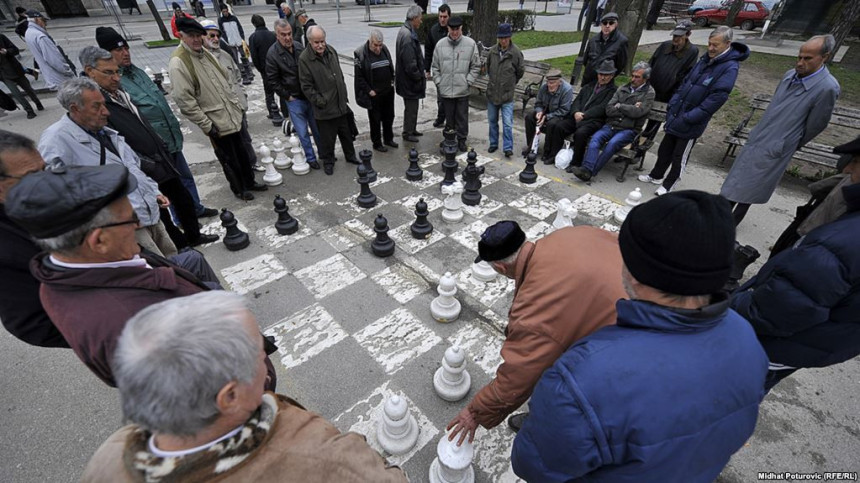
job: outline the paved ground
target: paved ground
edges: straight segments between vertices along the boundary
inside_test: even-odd
[[[302,178],[284,170],[284,183],[250,203],[239,202],[230,193],[204,136],[185,121],[186,149],[206,205],[231,209],[252,239],[249,249],[229,253],[220,242],[202,250],[230,289],[248,295],[263,330],[277,337],[282,351],[276,358],[281,389],[344,429],[364,432],[372,443],[377,408],[385,394],[405,394],[422,429],[417,449],[398,459],[414,481],[425,481],[435,442],[464,402],[447,404],[434,394],[431,380],[446,347],[456,342],[468,350],[473,393],[488,380],[500,362],[498,352],[512,286],[500,280],[483,286],[468,277],[476,236],[485,225],[507,218],[518,220],[534,239],[547,232],[555,216],[555,203],[564,196],[575,202],[580,214],[575,223],[615,228],[612,215],[629,191],[640,186],[646,200],[653,196],[650,187],[630,178],[624,183],[614,181],[618,166],[610,164],[588,187],[550,166],[538,165],[539,182],[528,187],[514,178],[522,166],[521,158],[510,159],[487,154],[485,114],[478,104],[471,111],[471,141],[485,170],[482,205],[467,212],[463,222],[448,225],[440,218],[438,131],[431,128],[435,99],[431,88],[418,120],[425,135],[417,145],[426,181],[411,183],[402,178],[406,165],[406,147],[373,157],[380,179],[372,186],[381,202],[371,210],[357,209],[351,199],[359,192],[352,167],[340,161],[332,178],[315,171]],[[0,377],[0,422],[9,436],[0,442],[0,481],[75,481],[93,450],[122,423],[115,392],[101,384],[70,352],[29,347],[0,330],[0,363],[7,368]],[[856,398],[860,380],[860,362],[854,360],[828,370],[803,371],[779,385],[764,402],[756,434],[734,458],[720,479],[727,482],[753,481],[759,471],[860,471],[860,406]],[[754,207],[739,231],[739,239],[764,252],[790,220],[794,206],[805,200],[802,188],[788,180],[779,188],[769,205]],[[479,433],[475,463],[478,481],[514,481],[507,462],[512,435],[505,427]],[[333,9],[315,11],[313,17],[328,27],[330,42],[345,55],[365,39],[362,8],[353,6],[343,10],[340,27]],[[448,270],[458,278],[463,311],[458,321],[442,325],[431,319],[429,309],[440,275]],[[54,99],[45,99],[46,111],[30,122],[18,111],[0,119],[0,127],[36,137],[63,113]],[[376,259],[369,250],[371,219],[380,212],[387,216],[398,248],[393,258]],[[259,77],[249,89],[251,130],[256,143],[269,143],[278,133],[265,118]],[[420,243],[405,234],[418,196],[430,203],[434,237]],[[682,186],[717,192],[726,170],[692,163],[688,167]],[[275,235],[271,201],[276,192],[286,198],[302,230],[287,238]],[[89,44],[94,25],[57,20],[52,34],[73,51]],[[160,70],[171,50],[147,50],[133,43],[133,61]],[[374,15],[386,20],[402,19],[405,6],[376,7]],[[539,29],[562,29],[542,22],[570,23],[570,17],[539,17]],[[129,21],[129,28],[152,35],[153,25]],[[248,16],[263,7],[237,8],[244,25],[250,25]],[[520,120],[515,135],[517,153],[524,143]],[[397,29],[386,29],[387,40],[391,46]],[[366,133],[356,144],[369,149]],[[220,231],[214,218],[205,229]],[[361,126],[365,112],[354,106]],[[349,61],[342,64],[352,84]]]

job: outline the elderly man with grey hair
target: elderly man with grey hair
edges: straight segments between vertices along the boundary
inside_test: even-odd
[[[209,292],[163,302],[145,309],[129,321],[119,340],[114,363],[124,416],[131,423],[114,433],[94,454],[81,479],[92,482],[173,481],[206,481],[216,479],[222,482],[268,481],[325,482],[406,482],[406,476],[400,468],[391,466],[356,433],[343,434],[322,417],[306,410],[290,397],[264,391],[265,354],[256,319],[241,296],[229,293]]]
[[[141,170],[140,159],[117,131],[106,126],[109,113],[104,97],[97,83],[90,79],[81,77],[66,81],[59,89],[57,97],[60,104],[69,113],[44,131],[38,144],[39,151],[48,164],[56,165],[61,162],[68,166],[93,166],[109,164],[118,164],[126,167],[137,182],[137,188],[129,194],[129,199],[140,221],[135,237],[142,246],[150,251],[166,256],[174,255],[177,251],[160,220],[159,206],[167,207],[170,202],[159,190],[157,183]]]
[[[648,81],[651,71],[650,65],[643,61],[634,65],[632,69],[631,82],[618,88],[606,107],[607,123],[593,135],[588,145],[582,167],[573,168],[574,175],[581,180],[587,182],[602,169],[605,165],[618,151],[631,142],[644,125],[653,103],[655,94]]]
[[[398,144],[394,141],[393,127],[394,113],[394,84],[395,72],[393,60],[388,48],[383,42],[383,33],[377,29],[373,29],[370,33],[369,39],[354,51],[354,68],[355,72],[354,85],[355,94],[358,105],[367,109],[370,126],[370,135],[374,150],[382,152],[388,152],[387,146],[397,148]]]
[[[398,33],[396,43],[396,93],[403,98],[404,106],[404,116],[402,134],[403,139],[408,142],[418,142],[418,137],[422,134],[417,131],[417,121],[419,100],[425,98],[426,84],[426,77],[424,71],[425,60],[418,38],[418,30],[422,22],[422,8],[417,5],[412,5],[407,11],[406,20]]]

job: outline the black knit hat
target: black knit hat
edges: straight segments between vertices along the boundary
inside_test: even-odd
[[[667,293],[678,295],[705,295],[718,292],[728,279],[732,264],[732,258],[735,239],[735,228],[729,202],[722,197],[699,191],[690,190],[669,193],[633,208],[620,228],[619,243],[623,260],[630,274],[639,282]]]
[[[111,51],[118,48],[128,47],[128,44],[124,38],[111,27],[96,27],[95,36],[98,46],[104,50]]]
[[[478,244],[478,250],[479,254],[474,263],[478,263],[483,260],[488,262],[500,260],[509,256],[522,246],[526,239],[526,235],[515,221],[505,220],[497,223],[489,227],[484,231]]]

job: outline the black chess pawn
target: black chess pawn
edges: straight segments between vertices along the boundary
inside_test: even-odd
[[[523,171],[519,175],[519,182],[526,184],[532,184],[536,182],[537,178],[537,174],[535,171],[535,167],[537,154],[534,152],[529,152],[526,161],[525,160],[526,165]]]
[[[361,162],[365,167],[367,171],[367,178],[370,183],[377,181],[377,172],[373,168],[371,163],[372,155],[372,151],[366,149],[359,152],[359,158]]]
[[[409,160],[409,166],[406,171],[406,179],[410,181],[420,181],[423,177],[423,171],[418,165],[418,153],[416,149],[412,148],[409,153],[408,162]]]
[[[225,208],[222,208],[220,218],[222,225],[226,230],[226,234],[223,241],[226,248],[231,251],[237,251],[249,247],[250,241],[248,234],[240,230],[237,225],[238,223],[233,213]]]
[[[464,204],[470,206],[476,206],[480,204],[482,196],[479,191],[482,186],[480,177],[484,172],[484,167],[479,167],[476,165],[477,159],[477,154],[472,149],[467,156],[467,165],[463,172],[462,179],[464,186],[464,190],[461,195],[461,199]]]
[[[395,245],[394,240],[389,237],[388,233],[389,229],[387,220],[380,212],[374,220],[374,230],[376,234],[375,238],[371,243],[372,252],[379,257],[386,257],[390,256],[394,253]]]
[[[416,220],[411,226],[411,233],[414,239],[425,239],[429,237],[433,231],[433,227],[427,218],[429,214],[428,206],[424,199],[420,198],[416,205],[415,216],[416,214]]]
[[[298,221],[289,214],[289,208],[287,205],[285,200],[278,195],[276,195],[273,203],[274,207],[274,211],[278,214],[278,219],[275,224],[275,228],[280,235],[290,235],[294,233],[298,230]]]
[[[367,176],[367,170],[364,164],[359,164],[357,168],[358,182],[360,185],[360,192],[356,200],[358,205],[363,208],[371,208],[377,204],[377,197],[371,190],[369,186],[370,181]]]

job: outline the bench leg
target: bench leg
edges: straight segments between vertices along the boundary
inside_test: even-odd
[[[731,156],[732,157],[736,156],[735,155],[735,150],[737,146],[738,145],[730,144],[727,149],[724,155],[719,164],[720,167],[723,167],[727,158]]]
[[[616,181],[623,183],[625,180],[625,175],[627,170],[630,165],[630,164],[635,163],[635,158],[631,160],[624,160],[624,165],[622,170],[620,174],[616,177]]]

